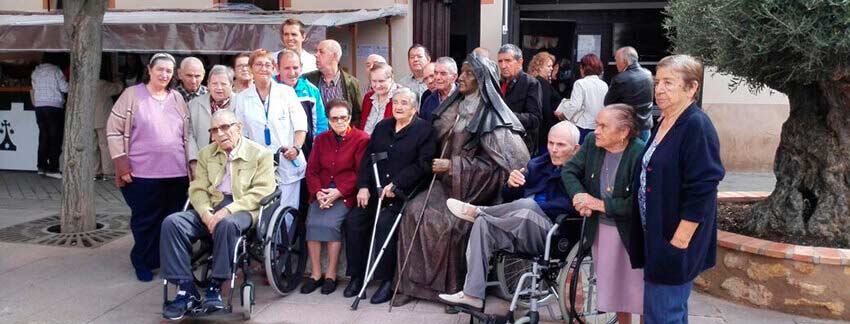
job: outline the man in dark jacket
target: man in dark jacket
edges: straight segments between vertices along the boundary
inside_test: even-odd
[[[579,217],[572,205],[561,179],[561,168],[579,149],[579,132],[577,127],[569,121],[562,121],[551,128],[548,137],[548,147],[549,152],[530,160],[526,168],[512,171],[502,194],[504,200],[512,202],[488,207],[480,207],[465,203],[455,199],[448,199],[447,207],[457,217],[474,223],[469,238],[466,257],[468,271],[463,290],[455,294],[440,294],[439,299],[450,304],[460,304],[481,309],[485,295],[487,271],[491,255],[498,251],[514,253],[540,254],[544,253],[546,237],[558,215],[565,214],[572,214]]]
[[[535,156],[537,145],[537,139],[543,118],[541,106],[541,91],[539,81],[522,71],[523,60],[522,51],[514,44],[505,44],[498,51],[498,61],[501,77],[501,93],[508,107],[514,112],[526,131],[523,139],[531,155]]]
[[[610,83],[609,88],[604,100],[604,105],[606,106],[617,103],[622,103],[627,104],[635,108],[638,118],[642,125],[640,137],[645,141],[649,138],[649,132],[653,125],[651,110],[653,99],[653,92],[654,86],[652,73],[644,68],[642,68],[638,62],[638,52],[632,47],[628,46],[618,49],[615,55],[616,67],[620,73],[613,77]]]

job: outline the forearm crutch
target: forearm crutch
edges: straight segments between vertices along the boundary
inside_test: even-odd
[[[436,172],[432,177],[421,209],[417,216],[415,228],[412,236],[410,245],[405,253],[405,257],[398,275],[398,279],[394,288],[392,297],[389,306],[388,312],[391,312],[402,278],[405,272],[409,257],[417,237],[421,222],[428,204],[437,175]],[[440,154],[440,159],[443,159],[449,143],[446,139]],[[459,113],[455,119],[449,132],[449,136],[451,136],[451,132],[455,127],[460,117]]]
[[[400,212],[398,213],[394,222],[376,258],[370,269],[368,269],[367,276],[365,280],[360,292],[355,299],[351,307],[352,310],[357,310],[360,301],[369,281],[371,280],[387,247],[400,222],[402,216],[407,203],[406,199],[402,206]]]
[[[375,180],[376,190],[379,196],[373,226],[369,247],[369,252],[367,256],[367,261],[366,270],[368,275],[369,270],[371,267],[371,262],[373,254],[373,248],[375,239],[378,220],[382,204],[383,197],[382,192],[382,187],[380,183],[380,176],[377,165],[378,165],[378,161],[388,158],[386,153],[372,153],[371,156],[373,171],[373,175]],[[356,310],[356,306],[364,296],[365,290],[368,284],[369,280],[364,278],[364,281],[360,291],[356,297],[355,302],[352,306],[352,310]]]

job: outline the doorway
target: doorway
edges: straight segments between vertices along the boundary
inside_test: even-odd
[[[569,97],[574,77],[573,67],[576,48],[576,22],[569,20],[538,18],[521,18],[520,23],[520,37],[517,43],[522,48],[525,71],[533,56],[540,52],[545,51],[555,56],[558,70],[553,81],[553,86],[562,97]]]

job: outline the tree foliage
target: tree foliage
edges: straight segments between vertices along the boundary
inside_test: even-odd
[[[672,0],[666,11],[665,27],[676,53],[685,53],[700,57],[709,65],[716,66],[719,72],[738,76],[756,88],[767,86],[783,92],[822,81],[850,81],[850,0]]]

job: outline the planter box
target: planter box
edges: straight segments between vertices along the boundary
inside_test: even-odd
[[[723,231],[718,231],[717,265],[699,276],[693,283],[697,290],[728,300],[735,301],[751,306],[770,309],[787,313],[823,318],[850,320],[850,267],[850,250],[794,245],[769,241]],[[769,193],[722,193],[718,196],[720,202],[745,202],[765,199]]]

